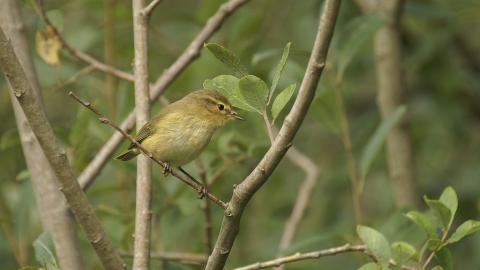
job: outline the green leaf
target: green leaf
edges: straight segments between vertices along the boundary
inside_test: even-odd
[[[357,228],[357,233],[361,239],[366,245],[369,250],[375,257],[382,266],[383,268],[388,269],[388,264],[391,257],[391,253],[390,246],[386,238],[379,232],[371,228],[366,226],[358,225]]]
[[[240,80],[234,76],[230,75],[220,75],[210,80],[204,80],[203,87],[206,89],[212,89],[217,91],[224,95],[231,102],[232,106],[248,111],[256,111],[256,109],[247,103],[239,91],[238,85]]]
[[[291,42],[288,42],[285,47],[283,51],[282,56],[274,71],[270,93],[269,97],[271,98],[273,95],[274,91],[275,91],[286,63],[288,58],[291,45]]]
[[[361,179],[365,179],[365,178],[374,159],[377,154],[382,146],[389,132],[398,122],[405,113],[406,111],[406,107],[407,106],[403,105],[398,107],[395,111],[384,120],[376,130],[372,137],[371,137],[363,151],[360,161],[360,169]],[[360,185],[363,186],[363,184]]]
[[[48,270],[59,270],[57,262],[53,252],[53,245],[50,233],[44,232],[33,242],[33,246],[36,260],[44,267]]]
[[[205,43],[204,45],[214,56],[228,67],[232,69],[238,77],[242,77],[248,74],[247,69],[243,66],[238,58],[234,53],[222,46],[218,44],[214,43]]]
[[[296,86],[296,84],[291,84],[277,95],[272,105],[271,111],[273,120],[274,121],[289,101],[291,98],[295,90]]]
[[[385,23],[385,18],[378,16],[361,16],[352,20],[347,27],[348,30],[341,36],[343,36],[337,44],[339,44],[338,53],[338,76],[340,80],[342,79],[345,71],[351,61],[359,50],[361,48],[370,40],[375,32]]]
[[[466,236],[467,236],[476,232],[480,231],[480,221],[474,220],[470,220],[466,221],[457,228],[456,230],[447,241],[448,244],[454,243],[459,241]]]
[[[451,216],[449,222],[448,226],[450,227],[453,221],[456,212],[458,207],[458,199],[457,195],[455,191],[452,187],[448,186],[442,193],[439,199],[439,201],[443,203],[450,211]]]
[[[431,219],[431,218],[424,214],[416,211],[411,211],[406,214],[406,216],[422,228],[427,234],[429,238],[437,239],[438,237],[436,233],[435,225]]]
[[[259,78],[253,75],[248,75],[241,78],[238,83],[239,92],[245,101],[259,113],[262,114],[265,110],[268,97],[268,88],[265,82]]]
[[[437,259],[441,267],[445,270],[453,270],[453,261],[451,253],[447,248],[442,248],[441,250],[437,251],[436,256]]]
[[[443,228],[441,229],[447,230],[449,227],[450,221],[452,216],[451,213],[450,209],[442,202],[438,200],[434,200],[428,199],[425,195],[424,199],[427,204],[432,211],[437,221],[437,226]]]
[[[440,266],[436,266],[431,269],[433,270],[445,270]]]
[[[356,270],[382,270],[382,268],[375,263],[371,262],[363,265],[359,268]]]
[[[399,265],[400,265],[410,260],[417,253],[415,247],[408,243],[403,241],[393,242],[391,249],[392,247],[392,256],[395,262]]]

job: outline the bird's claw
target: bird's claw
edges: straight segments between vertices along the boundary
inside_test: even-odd
[[[208,191],[206,187],[204,186],[202,186],[198,191],[198,198],[200,199],[204,199],[202,198],[207,197]]]
[[[165,163],[165,164],[163,172],[164,176],[166,176],[172,172],[172,168],[170,164],[169,163]]]

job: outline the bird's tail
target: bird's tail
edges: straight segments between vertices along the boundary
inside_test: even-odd
[[[141,152],[137,149],[133,148],[128,150],[116,157],[115,158],[115,159],[125,161],[129,160],[133,158],[139,154]]]

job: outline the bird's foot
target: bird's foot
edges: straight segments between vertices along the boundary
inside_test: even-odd
[[[164,169],[163,172],[164,176],[168,176],[168,174],[172,173],[172,168],[170,164],[169,163],[165,163]]]
[[[201,187],[198,191],[198,198],[200,199],[204,199],[202,198],[207,197],[208,193],[208,189],[205,186],[201,186]]]

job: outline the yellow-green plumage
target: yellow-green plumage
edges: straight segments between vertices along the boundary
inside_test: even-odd
[[[181,99],[167,106],[158,114],[149,121],[138,133],[135,138],[147,150],[153,154],[155,158],[168,163],[173,166],[181,166],[195,159],[202,151],[210,140],[214,132],[230,120],[235,119],[242,119],[232,110],[229,101],[217,92],[212,90],[198,90],[193,92]],[[141,151],[131,144],[128,150],[116,158],[120,160],[128,160],[139,154]]]

